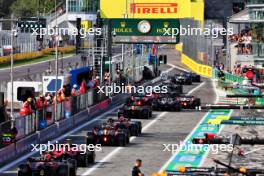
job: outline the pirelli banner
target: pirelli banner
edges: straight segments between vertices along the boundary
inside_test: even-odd
[[[102,18],[112,18],[110,19],[119,18],[137,18],[142,19],[140,18],[157,19],[166,19],[189,18],[194,14],[190,11],[195,3],[203,3],[203,0],[198,0],[192,3],[191,0],[113,0],[115,1],[107,0],[100,0],[100,12]]]
[[[192,59],[190,58],[186,55],[182,53],[181,63],[182,62],[184,64],[194,72],[200,75],[211,78],[212,76],[212,67],[211,67],[207,65],[200,64],[196,62]]]

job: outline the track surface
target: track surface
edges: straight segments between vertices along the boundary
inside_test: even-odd
[[[172,153],[167,151],[163,151],[164,147],[163,144],[179,144],[179,142],[184,140],[185,138],[205,114],[205,112],[189,111],[185,111],[181,112],[153,112],[153,118],[148,120],[141,120],[143,125],[143,134],[139,137],[133,137],[130,144],[125,147],[102,147],[102,151],[96,153],[96,163],[87,168],[78,168],[77,175],[102,176],[126,176],[131,174],[131,169],[135,160],[139,158],[143,160],[143,166],[142,170],[146,175],[150,175],[154,172],[157,172],[172,155]],[[188,86],[184,86],[184,92],[189,93],[191,90],[191,94],[201,98],[202,103],[213,103],[215,100],[215,94],[210,80],[204,79],[205,83],[197,89],[198,83]],[[101,119],[90,124],[80,131],[76,132],[79,134],[89,130],[96,124],[101,122],[108,118],[116,118],[117,116],[116,111],[107,114]],[[179,58],[176,58],[176,53],[174,49],[164,49],[161,51],[168,55],[168,62],[177,65],[179,62]],[[14,166],[4,173],[15,174],[17,169],[18,163]]]

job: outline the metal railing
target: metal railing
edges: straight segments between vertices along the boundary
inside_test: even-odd
[[[96,88],[83,94],[73,97],[67,97],[63,102],[57,103],[57,107],[55,107],[55,103],[42,108],[38,109],[31,114],[25,116],[21,116],[15,119],[15,124],[17,132],[15,139],[18,140],[32,134],[37,131],[40,131],[52,125],[56,122],[69,118],[86,109],[89,107],[109,98],[102,94],[98,94]],[[0,124],[0,132],[1,140],[4,134],[12,133],[11,128],[11,122],[10,120]],[[55,110],[57,110],[57,116],[55,119]],[[4,146],[1,141],[0,148]]]

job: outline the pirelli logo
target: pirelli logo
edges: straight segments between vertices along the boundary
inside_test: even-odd
[[[176,3],[131,3],[130,5],[130,9],[132,14],[176,14],[177,12],[177,8],[178,4]]]

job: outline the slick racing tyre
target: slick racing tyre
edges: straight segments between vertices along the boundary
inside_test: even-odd
[[[95,162],[95,152],[93,151],[87,151],[86,154],[88,158],[88,163],[91,164]]]
[[[25,176],[32,175],[31,170],[28,164],[23,164],[19,165],[19,167],[18,176]]]
[[[68,159],[69,174],[71,176],[76,176],[77,168],[77,161],[74,159]]]
[[[87,145],[92,144],[94,144],[95,146],[94,133],[92,131],[88,131],[87,134]]]
[[[57,169],[57,175],[64,176],[70,176],[69,173],[69,168],[67,164],[60,164],[58,168]]]
[[[126,138],[125,134],[121,133],[119,135],[118,133],[117,140],[117,146],[123,146],[123,148],[126,144]]]
[[[88,165],[88,159],[87,154],[78,154],[77,157],[77,166],[80,167],[87,167]]]
[[[138,125],[136,124],[131,124],[130,127],[129,126],[131,136],[138,136],[139,135],[138,130]]]

